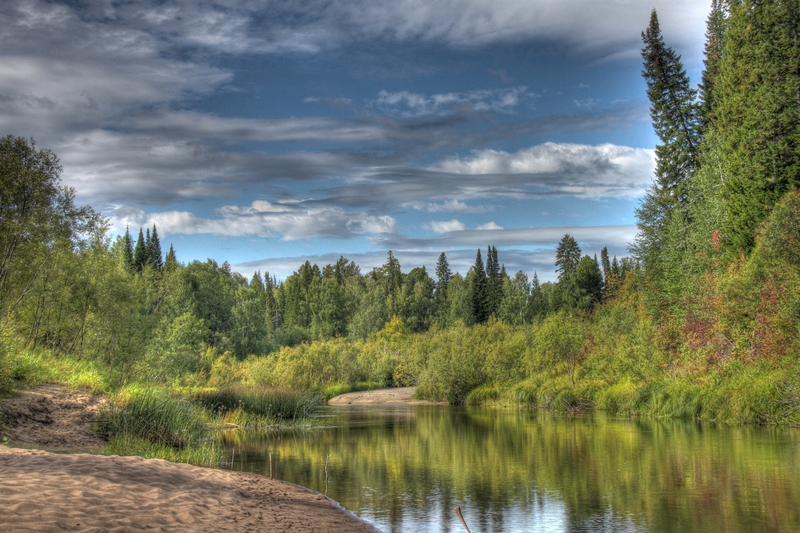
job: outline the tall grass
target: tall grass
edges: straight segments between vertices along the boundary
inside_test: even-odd
[[[142,386],[129,386],[113,396],[108,407],[100,413],[99,430],[108,436],[110,441],[121,447],[127,445],[135,447],[142,441],[181,450],[200,442],[205,435],[206,427],[202,412],[188,401],[171,397],[163,391]]]
[[[198,404],[222,417],[222,420],[250,426],[272,425],[288,422],[296,424],[307,422],[312,414],[322,403],[322,397],[314,392],[304,391],[289,391],[269,388],[261,386],[234,386],[197,393],[192,400]]]
[[[109,443],[100,451],[104,455],[134,455],[146,458],[156,458],[178,463],[189,463],[197,466],[212,467],[219,465],[221,461],[221,448],[212,440],[206,440],[196,445],[180,449],[167,445],[156,443],[143,439],[132,437],[117,436],[110,439]]]

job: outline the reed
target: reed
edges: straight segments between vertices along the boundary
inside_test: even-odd
[[[229,421],[233,418],[239,421],[238,425],[272,425],[284,422],[300,423],[308,420],[312,414],[322,403],[322,399],[318,394],[311,392],[278,390],[260,386],[234,386],[213,390],[200,392],[193,396],[193,401]]]
[[[129,386],[113,396],[108,407],[100,413],[99,431],[109,436],[109,440],[120,445],[126,442],[135,443],[141,441],[183,450],[204,437],[206,425],[202,413],[188,401],[171,397],[162,390],[136,386]]]

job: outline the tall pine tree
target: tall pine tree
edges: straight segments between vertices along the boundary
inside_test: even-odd
[[[486,312],[488,316],[497,315],[500,304],[503,297],[503,276],[501,274],[501,269],[499,264],[497,251],[494,246],[489,246],[487,252],[486,273],[487,277],[486,296]]]
[[[711,11],[707,19],[706,40],[704,51],[704,68],[700,88],[700,120],[703,131],[707,127],[711,120],[712,111],[714,107],[714,88],[718,75],[724,47],[724,37],[727,15],[726,0],[712,0]]]
[[[556,250],[556,259],[555,264],[559,282],[560,283],[566,282],[575,271],[581,259],[581,250],[576,240],[569,234],[565,234],[559,243]]]
[[[135,272],[136,266],[134,259],[134,243],[129,231],[129,227],[126,227],[126,232],[122,239],[122,261],[125,269],[130,272]]]
[[[160,241],[157,232],[156,226],[154,223],[148,244],[147,249],[148,262],[155,270],[159,271],[163,270],[164,266]]]
[[[146,248],[145,239],[141,226],[136,243],[134,251],[134,265],[137,272],[141,272],[147,262],[147,255]]]
[[[642,33],[644,69],[642,73],[647,85],[647,93],[651,104],[650,111],[654,129],[661,142],[655,149],[657,159],[655,180],[637,211],[639,233],[631,250],[653,274],[661,268],[660,259],[663,251],[670,217],[677,216],[679,225],[683,223],[689,182],[696,168],[698,147],[700,141],[699,108],[696,98],[697,92],[691,86],[678,54],[664,43],[656,11],[652,10],[649,27]]]
[[[485,323],[489,317],[487,306],[487,279],[481,254],[480,249],[478,249],[474,266],[473,266],[470,278],[470,288],[472,303],[473,315],[475,323]]]

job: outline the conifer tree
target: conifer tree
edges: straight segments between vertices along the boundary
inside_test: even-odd
[[[452,275],[446,255],[443,251],[437,260],[436,273],[437,278],[436,291],[437,299],[446,297],[447,286]]]
[[[714,105],[714,86],[717,79],[724,46],[724,36],[727,17],[726,0],[712,0],[711,11],[707,19],[706,40],[704,51],[704,68],[700,88],[700,113],[702,130],[705,130],[711,120],[711,116]]]
[[[277,289],[277,283],[275,279],[270,277],[268,272],[264,275],[265,287],[265,306],[267,331],[271,334],[275,332],[281,325],[280,314],[280,310],[277,299],[275,294]]]
[[[494,246],[489,246],[487,252],[486,273],[487,277],[486,296],[486,310],[487,316],[496,315],[498,311],[500,303],[503,297],[503,277],[501,273],[498,258],[497,251]]]
[[[714,90],[714,124],[723,176],[721,195],[725,208],[721,227],[723,242],[734,253],[751,250],[754,245],[756,226],[766,218],[771,209],[787,191],[800,187],[800,56],[800,3],[795,0],[745,0],[732,3],[725,31],[725,45]]]
[[[134,251],[134,262],[135,268],[137,272],[141,272],[147,262],[147,255],[145,242],[145,238],[141,226],[139,233],[136,243]]]
[[[678,54],[664,43],[656,13],[653,9],[648,29],[642,33],[644,69],[642,73],[647,85],[647,93],[651,104],[650,111],[654,129],[661,142],[655,149],[657,160],[654,182],[636,213],[639,232],[631,249],[648,267],[661,268],[659,262],[665,239],[669,217],[674,216],[684,217],[689,181],[695,171],[698,145],[700,140],[699,109],[696,100],[696,90],[692,88]]]
[[[558,276],[559,283],[566,282],[575,271],[581,259],[581,250],[576,240],[570,234],[565,234],[559,243],[556,250],[556,259],[555,263]]]
[[[159,271],[163,270],[164,264],[162,256],[162,252],[159,238],[157,232],[156,226],[154,223],[147,248],[148,263],[156,270]]]
[[[489,317],[487,310],[487,279],[481,254],[480,249],[478,249],[474,266],[473,265],[470,279],[471,283],[471,292],[473,315],[475,323],[483,323],[487,321]]]
[[[607,247],[603,247],[601,254],[601,262],[603,277],[604,287],[609,287],[609,278],[611,274],[611,265],[610,261]]]
[[[167,272],[172,272],[176,270],[178,266],[176,255],[173,248],[172,244],[171,244],[165,260],[164,269]]]
[[[134,271],[136,267],[134,259],[134,243],[129,231],[129,229],[126,225],[126,232],[122,239],[122,251],[123,257],[122,259],[125,269],[130,272]]]
[[[529,309],[528,314],[531,318],[535,319],[546,315],[548,309],[547,298],[541,285],[537,274],[535,271],[531,281],[530,294],[528,305]]]

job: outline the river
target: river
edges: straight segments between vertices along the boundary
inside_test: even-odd
[[[552,414],[538,410],[441,406],[370,406],[366,407],[326,407],[319,413],[321,428],[286,431],[237,431],[224,434],[225,451],[234,458],[234,468],[270,476],[270,453],[272,457],[272,476],[322,492],[386,532],[466,532],[453,510],[459,505],[472,532],[800,532],[800,433],[797,429],[718,425],[676,420],[627,419],[595,414],[573,416]]]

